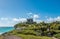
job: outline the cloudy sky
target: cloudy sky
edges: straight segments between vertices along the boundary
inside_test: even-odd
[[[0,27],[11,26],[12,26],[19,22],[23,22],[27,20],[25,19],[28,18],[32,17],[35,21],[39,22],[44,21],[48,22],[57,21],[55,20],[60,21],[60,0],[0,0]]]

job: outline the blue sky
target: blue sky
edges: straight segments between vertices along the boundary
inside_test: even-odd
[[[27,17],[32,15],[33,19],[34,17],[38,18],[38,21],[41,20],[39,21],[44,20],[48,20],[48,19],[52,21],[53,20],[60,20],[60,0],[0,0],[0,26],[4,26],[13,25],[18,22],[14,22],[19,20],[20,22],[23,18],[25,21],[25,17],[26,19]],[[16,21],[11,21],[14,19]],[[28,14],[29,14],[29,15],[28,16]],[[22,18],[22,19],[21,20],[21,18]]]

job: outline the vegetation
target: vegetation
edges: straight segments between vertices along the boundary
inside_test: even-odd
[[[59,21],[55,21],[57,22],[47,23],[43,22],[30,24],[26,23],[19,23],[14,26],[15,28],[15,30],[8,32],[4,34],[2,35],[6,35],[5,34],[8,35],[15,35],[23,38],[24,39],[52,39],[52,37],[56,37],[56,38],[60,39],[60,22]],[[0,37],[1,39],[1,35]]]
[[[7,34],[8,36],[10,34],[10,35],[15,35],[22,38],[23,39],[53,39],[51,37],[43,36],[39,36],[31,35],[27,34],[29,35],[18,33],[19,32],[15,30],[10,32],[9,31],[9,34]]]
[[[24,39],[52,39],[52,38],[44,36],[39,36],[27,35],[19,34],[21,35],[17,35],[23,38]]]
[[[57,34],[53,36],[57,37],[56,38],[60,39],[60,33]]]
[[[15,26],[17,33],[24,34],[24,35],[28,35],[41,36],[45,36],[54,37],[52,36],[59,38],[60,36],[58,35],[60,32],[60,22],[59,21],[55,21],[57,22],[47,23],[43,22],[30,24],[26,23],[19,23],[15,25]],[[20,27],[26,27],[20,31],[16,29],[18,28],[22,28]]]

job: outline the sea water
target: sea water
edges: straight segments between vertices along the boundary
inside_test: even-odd
[[[2,34],[6,32],[8,32],[14,30],[14,27],[0,27],[0,34]]]

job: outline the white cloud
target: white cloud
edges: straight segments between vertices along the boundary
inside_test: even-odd
[[[34,13],[33,18],[39,18],[39,15],[35,14]]]
[[[43,20],[36,20],[34,21],[38,23],[43,22]]]
[[[60,17],[59,15],[56,19],[55,17],[55,20],[60,21]]]
[[[16,23],[21,22],[25,22],[26,20],[26,18],[0,18],[0,27],[10,27],[15,25]]]
[[[25,22],[26,20],[26,18],[13,18],[13,21],[21,22]]]
[[[47,18],[46,22],[49,22],[60,21],[60,16],[53,18],[51,18],[53,17]]]
[[[22,22],[26,22],[28,20],[25,18],[6,18],[2,17],[1,19],[0,17],[0,27],[6,27],[13,26],[17,23]],[[60,21],[60,16],[54,18],[46,16],[45,18],[46,18],[45,22],[51,22],[56,21]],[[30,13],[28,14],[32,14],[32,16],[33,20],[37,22],[38,23],[44,21],[42,20],[37,19],[40,18],[38,14],[34,14]]]
[[[37,18],[39,18],[39,15],[35,14],[34,14],[32,18],[33,18],[34,21],[37,21]]]
[[[8,20],[8,18],[0,18],[0,20]]]
[[[15,18],[11,19],[14,21],[19,21],[19,19]]]
[[[53,22],[54,20],[54,18],[51,18],[51,17],[46,20],[49,22]]]
[[[20,22],[26,22],[27,21],[26,18],[19,18]]]
[[[6,18],[2,17],[0,19],[0,27],[8,27],[13,26],[17,23],[22,22],[26,22],[28,20],[25,18],[8,18],[4,17]],[[36,20],[36,18],[39,18],[39,15],[30,13],[28,13],[29,17],[31,17],[37,22],[42,20]]]
[[[39,15],[38,14],[34,14],[30,12],[31,13],[27,13],[28,17],[36,19],[37,18],[39,18]]]

